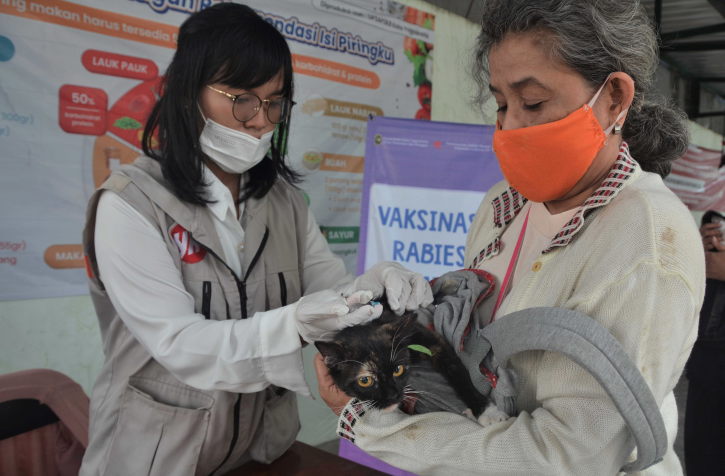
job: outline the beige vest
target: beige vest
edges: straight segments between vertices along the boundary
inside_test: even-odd
[[[118,168],[90,199],[83,239],[84,251],[88,260],[90,293],[98,316],[103,343],[105,363],[92,391],[90,414],[90,440],[80,475],[221,475],[251,459],[267,463],[281,455],[293,442],[300,428],[295,392],[272,386],[259,393],[239,394],[222,391],[203,391],[184,384],[153,359],[129,331],[115,310],[104,287],[96,262],[94,239],[98,201],[103,190],[113,190],[158,228],[182,276],[185,288],[195,298],[195,311],[213,320],[241,319],[297,301],[301,296],[301,277],[306,246],[307,206],[302,194],[280,179],[264,198],[247,200],[242,222],[245,230],[245,251],[241,276],[235,276],[223,260],[223,251],[208,208],[181,202],[163,181],[159,163],[141,156],[134,165]],[[200,261],[183,260],[170,230],[182,226],[206,252]]]

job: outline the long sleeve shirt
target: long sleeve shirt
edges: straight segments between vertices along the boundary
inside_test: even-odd
[[[99,200],[95,233],[96,253],[100,273],[112,303],[125,325],[146,350],[178,379],[187,384],[205,390],[222,390],[243,393],[257,392],[273,384],[310,396],[304,376],[300,338],[295,325],[294,304],[266,312],[260,312],[245,320],[210,321],[194,311],[194,298],[185,290],[180,273],[169,254],[162,236],[142,214],[113,192],[105,191]],[[311,213],[308,217],[307,240],[301,289],[305,295],[337,286],[351,280],[341,259],[331,252]],[[204,179],[208,185],[208,197],[217,202],[209,205],[215,228],[222,244],[225,262],[239,275],[244,251],[244,231],[235,211],[236,206],[228,189],[205,167]]]
[[[591,203],[599,202],[598,214],[585,225],[579,214],[553,240],[549,251],[524,264],[525,271],[511,291],[505,314],[536,307],[560,307],[584,313],[609,330],[638,365],[662,411],[670,446],[662,462],[637,474],[641,476],[680,476],[683,470],[672,448],[677,429],[677,408],[672,391],[680,376],[696,338],[698,313],[704,296],[705,275],[704,258],[698,231],[688,210],[665,186],[660,177],[637,168],[616,185],[604,186]],[[439,412],[413,416],[367,411],[362,416],[353,404],[343,409],[339,435],[352,439],[357,446],[393,465],[420,475],[481,475],[614,476],[629,458],[630,436],[623,419],[603,389],[591,375],[565,356],[551,352],[531,351],[515,355],[510,362],[519,375],[518,399],[519,415],[485,428],[459,415]],[[503,182],[490,190],[476,215],[467,239],[466,262],[485,270],[489,255],[496,255],[500,220],[494,201],[510,190]],[[633,169],[629,157],[615,173],[623,177],[621,170]]]

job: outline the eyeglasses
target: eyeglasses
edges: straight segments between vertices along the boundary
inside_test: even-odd
[[[237,95],[232,95],[226,92],[219,90],[207,85],[207,87],[232,99],[233,103],[232,111],[234,118],[240,122],[247,122],[254,118],[263,105],[267,112],[267,116],[271,123],[278,124],[282,122],[289,117],[292,108],[296,103],[288,98],[283,97],[272,100],[267,99],[263,100],[253,93],[245,93]]]

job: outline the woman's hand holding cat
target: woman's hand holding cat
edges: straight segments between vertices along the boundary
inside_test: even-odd
[[[711,249],[714,251],[710,251],[706,248],[705,256],[706,268],[706,276],[707,278],[725,281],[725,246],[715,237],[710,237],[711,243]]]
[[[346,327],[363,324],[379,317],[383,309],[381,305],[364,305],[350,313],[350,306],[368,303],[373,298],[373,293],[369,291],[357,291],[345,299],[340,293],[330,290],[326,290],[303,297],[295,305],[295,322],[298,332],[303,339],[309,343],[332,340],[337,332]]]
[[[406,311],[412,311],[422,307],[426,307],[433,302],[433,296],[429,283],[421,274],[413,272],[396,262],[379,262],[365,273],[357,278],[343,290],[343,295],[348,296],[357,291],[366,290],[372,291],[374,299],[378,299],[385,293],[390,307],[397,315],[401,315]]]
[[[318,353],[314,358],[314,367],[316,372],[318,383],[318,389],[322,399],[332,410],[335,414],[339,416],[342,410],[352,398],[339,389],[335,383],[333,378],[330,374],[327,366],[322,355]]]

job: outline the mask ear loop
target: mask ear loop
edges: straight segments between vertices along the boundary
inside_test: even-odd
[[[620,112],[620,113],[615,120],[605,132],[605,135],[609,136],[609,135],[613,129],[617,124],[617,123],[627,112],[629,108],[628,108],[624,110]]]
[[[611,132],[617,124],[617,123],[627,112],[629,108],[628,108],[620,112],[620,113],[615,120],[604,132],[605,136],[609,136]],[[592,99],[588,104],[591,109],[603,90],[604,86],[608,83],[609,79],[613,73],[610,73],[607,77],[605,81]]]
[[[609,79],[613,73],[610,73],[605,80],[605,81],[601,86],[597,92],[588,104],[588,107],[592,108],[598,98],[603,90],[604,86],[606,85],[609,80]]]
[[[207,122],[207,118],[205,117],[203,112],[198,102],[197,101],[197,106],[201,115],[204,120],[205,124]]]

